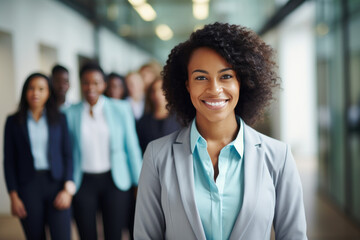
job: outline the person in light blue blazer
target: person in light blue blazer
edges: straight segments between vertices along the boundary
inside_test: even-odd
[[[97,239],[96,222],[96,214],[99,207],[102,215],[105,239],[121,239],[122,230],[126,225],[129,212],[129,207],[132,196],[131,187],[137,185],[142,162],[142,156],[135,128],[135,121],[129,104],[123,100],[110,99],[102,95],[105,88],[104,71],[96,64],[90,63],[83,66],[80,72],[81,85],[84,101],[73,105],[65,110],[72,140],[74,165],[74,180],[78,190],[74,197],[73,206],[75,218],[81,239]]]
[[[134,239],[198,239],[235,240],[270,239],[272,226],[277,240],[306,240],[306,224],[301,183],[291,151],[288,145],[259,133],[250,126],[260,119],[263,111],[272,99],[272,93],[279,85],[271,47],[266,44],[252,31],[242,26],[219,23],[214,23],[192,33],[189,40],[179,44],[171,51],[163,72],[164,83],[163,87],[169,108],[183,122],[184,128],[172,134],[151,142],[145,151],[138,189],[135,217]]]

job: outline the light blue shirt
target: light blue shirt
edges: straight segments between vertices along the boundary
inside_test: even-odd
[[[241,208],[243,200],[244,184],[243,160],[244,146],[243,125],[242,121],[238,116],[237,120],[240,125],[239,131],[235,140],[224,147],[220,152],[218,159],[219,174],[214,182],[214,168],[207,150],[207,141],[202,137],[198,131],[194,120],[191,127],[191,150],[193,155],[195,198],[196,204],[201,220],[207,240],[225,240],[229,238],[236,220]]]
[[[30,144],[32,155],[34,159],[34,166],[36,170],[48,170],[49,168],[48,157],[47,153],[48,149],[48,140],[49,136],[48,129],[48,125],[46,115],[44,111],[38,122],[35,121],[31,112],[32,111],[28,111],[27,124],[29,134]]]

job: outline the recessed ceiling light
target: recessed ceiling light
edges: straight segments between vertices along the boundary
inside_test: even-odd
[[[173,36],[173,32],[169,26],[165,24],[161,24],[157,26],[155,31],[157,35],[161,40],[165,41],[170,40]]]

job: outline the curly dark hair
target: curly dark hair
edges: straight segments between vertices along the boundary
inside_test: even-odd
[[[162,75],[164,81],[163,88],[168,103],[167,107],[173,113],[175,113],[184,126],[188,125],[195,116],[196,110],[192,104],[189,94],[184,83],[188,80],[187,66],[192,53],[196,49],[202,47],[208,47],[214,50],[224,58],[232,67],[236,73],[240,83],[240,91],[239,100],[235,109],[235,114],[239,115],[247,124],[252,125],[261,118],[266,106],[268,106],[273,98],[273,89],[279,87],[279,78],[276,71],[276,64],[273,58],[273,51],[271,47],[263,42],[258,35],[249,29],[238,25],[233,25],[215,22],[217,23],[205,25],[204,28],[192,33],[189,40],[179,44],[172,49],[165,66]]]

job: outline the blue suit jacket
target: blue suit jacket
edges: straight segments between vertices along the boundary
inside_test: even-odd
[[[104,103],[103,108],[105,116],[110,132],[110,156],[112,177],[116,186],[123,191],[128,190],[133,185],[137,185],[142,162],[142,157],[135,128],[135,121],[130,107],[126,101],[110,99],[104,96]],[[69,126],[73,149],[74,169],[74,179],[78,190],[81,184],[82,178],[81,160],[82,162],[81,143],[81,119],[83,108],[83,102],[71,106],[65,110]]]
[[[24,122],[20,123],[14,115],[7,117],[5,128],[4,151],[4,169],[7,188],[9,192],[13,190],[17,191],[19,187],[31,180],[35,173],[34,160],[32,155],[28,129],[26,119]],[[73,167],[71,149],[66,117],[62,113],[58,122],[53,124],[48,123],[49,136],[48,149],[48,158],[51,174],[54,179],[60,181],[72,180],[73,172]]]
[[[272,225],[273,224],[277,240],[306,240],[306,226],[301,183],[291,151],[287,145],[263,135],[244,124],[244,189],[243,204],[231,233],[230,240],[257,240],[270,239]],[[145,151],[144,160],[139,183],[136,206],[134,233],[134,238],[143,240],[148,239],[169,239],[206,240],[205,235],[199,214],[196,206],[194,190],[194,182],[193,159],[190,148],[190,126],[179,131],[150,143]]]

